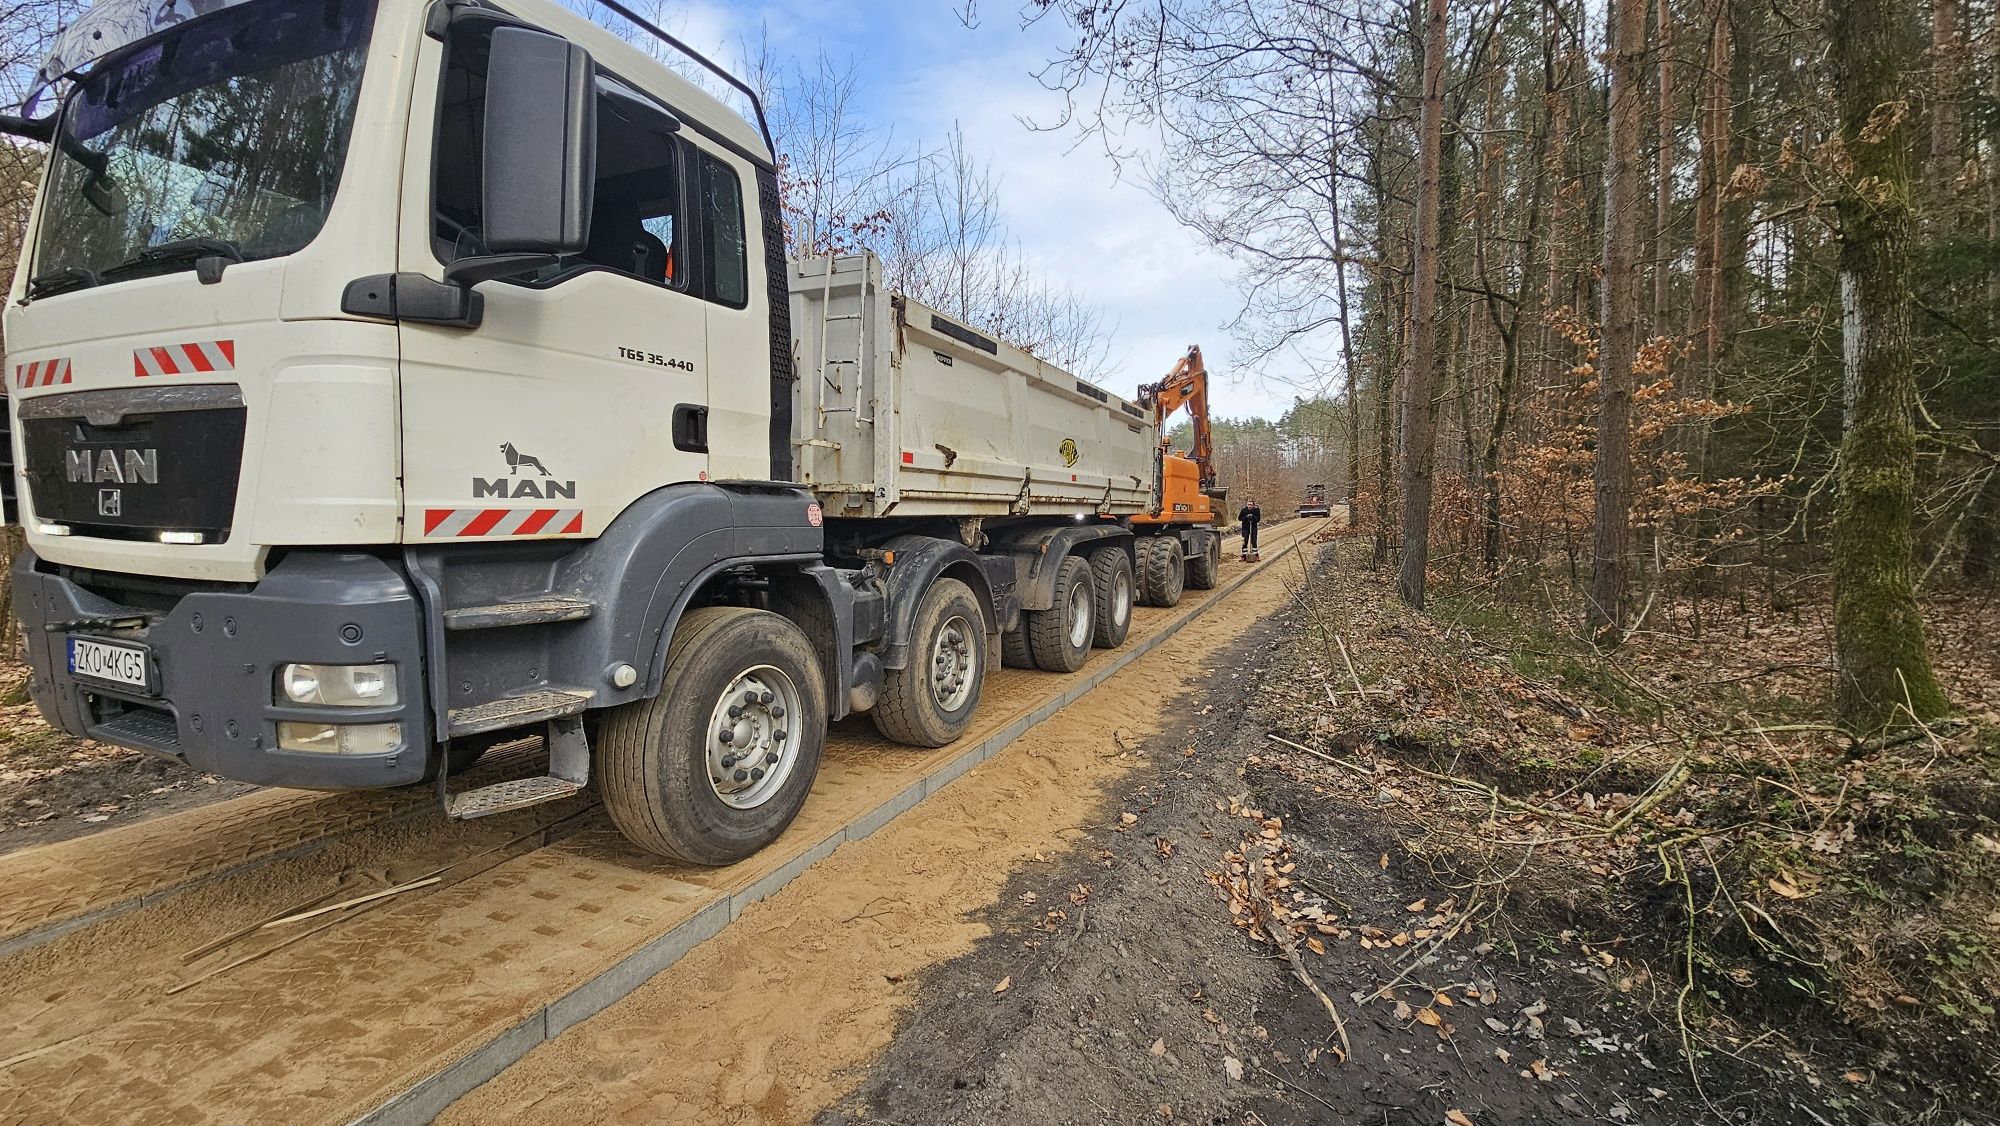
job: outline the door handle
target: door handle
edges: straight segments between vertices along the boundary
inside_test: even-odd
[[[685,452],[708,453],[707,425],[709,409],[705,406],[690,404],[678,404],[674,409],[672,420],[672,435],[675,449]]]

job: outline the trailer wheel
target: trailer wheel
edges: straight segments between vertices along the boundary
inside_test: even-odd
[[[687,611],[674,632],[660,694],[613,709],[602,725],[597,754],[603,802],[613,822],[629,840],[646,850],[694,864],[721,865],[747,858],[779,836],[803,806],[815,778],[825,737],[827,708],[819,661],[810,642],[796,625],[778,614],[741,607],[711,607]]]
[[[1193,589],[1202,590],[1212,589],[1217,585],[1221,558],[1220,537],[1211,531],[1202,537],[1206,547],[1188,562],[1186,573],[1186,586]]]
[[[1082,557],[1068,556],[1058,570],[1053,606],[1047,610],[1029,612],[1027,636],[1036,667],[1053,672],[1073,672],[1082,667],[1089,654],[1095,632],[1096,603],[1091,567]]]
[[[1116,648],[1123,644],[1129,634],[1135,597],[1134,569],[1130,557],[1122,545],[1099,548],[1088,556],[1095,595],[1095,621],[1093,641],[1098,648]]]
[[[1159,607],[1177,606],[1183,592],[1185,565],[1182,547],[1177,536],[1162,535],[1146,540],[1140,560],[1139,586],[1142,600],[1147,605]]]
[[[885,670],[882,696],[870,714],[879,733],[892,741],[912,746],[940,747],[958,738],[969,724],[979,702],[985,666],[987,642],[981,607],[971,588],[957,579],[939,578],[926,590],[915,615],[909,664],[903,669]]]
[[[1002,663],[1004,667],[1031,669],[1036,667],[1028,639],[1028,611],[1022,611],[1017,629],[1002,633],[1001,640]]]

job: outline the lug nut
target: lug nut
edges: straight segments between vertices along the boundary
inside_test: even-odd
[[[741,705],[731,705],[727,710],[727,714],[729,718],[734,719],[740,718],[743,713],[743,709]]]
[[[768,765],[775,765],[779,760],[779,754],[775,752],[771,752],[766,754],[765,763]]]
[[[781,704],[770,708],[770,713],[773,718],[783,718],[786,712]]]
[[[773,692],[766,690],[761,693],[760,702],[765,704],[769,704],[773,701],[775,697]]]
[[[765,775],[765,771],[761,768],[753,768],[750,773],[752,780],[761,781]]]
[[[733,729],[724,728],[718,732],[718,739],[725,744],[733,743],[735,737]]]
[[[746,691],[744,697],[744,704],[756,704],[758,701],[758,694],[754,691]]]
[[[732,776],[734,780],[740,783],[749,780],[749,773],[745,770],[739,769],[734,771]]]
[[[726,769],[734,767],[739,760],[739,757],[734,755],[724,755],[720,761],[722,766]]]
[[[780,729],[773,732],[773,737],[774,741],[783,742],[787,737],[787,731]]]

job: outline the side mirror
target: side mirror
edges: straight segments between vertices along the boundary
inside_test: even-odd
[[[462,285],[532,269],[559,255],[579,253],[588,245],[596,167],[596,83],[594,62],[587,52],[560,37],[524,28],[503,27],[492,33],[485,94],[481,221],[488,254],[455,262],[447,271],[447,281]]]

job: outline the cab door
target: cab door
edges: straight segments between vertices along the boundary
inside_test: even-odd
[[[600,71],[597,98],[597,163],[589,246],[531,273],[477,285],[483,308],[476,328],[401,323],[405,542],[597,536],[632,500],[662,485],[707,478],[709,461],[701,426],[707,395],[706,303],[688,290],[689,147],[670,111]],[[413,112],[399,269],[439,279],[447,261],[481,253],[480,197],[485,63],[495,19],[455,19],[443,42],[424,41],[440,102],[432,130],[415,126],[426,115]]]

